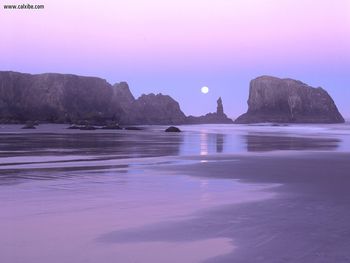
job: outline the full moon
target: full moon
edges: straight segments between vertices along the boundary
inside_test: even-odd
[[[201,88],[201,92],[204,94],[207,94],[209,92],[209,88],[206,86],[205,86]]]

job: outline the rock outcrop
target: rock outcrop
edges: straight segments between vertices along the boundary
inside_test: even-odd
[[[343,123],[344,119],[338,110],[333,100],[327,92],[321,88],[314,88],[309,86],[303,82],[291,79],[281,79],[269,76],[262,76],[251,81],[250,86],[248,104],[248,111],[236,119],[234,123],[261,123],[265,122],[284,123]]]
[[[126,82],[117,83],[113,86],[103,79],[94,77],[87,77],[68,74],[61,74],[51,73],[34,75],[8,71],[0,72],[0,122],[5,123],[25,122],[29,120],[37,120],[46,122],[65,123],[79,123],[87,121],[91,124],[98,125],[104,125],[109,121],[121,124],[180,124],[185,122],[185,116],[181,110],[178,103],[170,97],[162,94],[154,95],[155,94],[143,95],[137,99],[134,98]]]
[[[54,122],[68,122],[72,120],[102,118],[108,116],[111,99],[113,94],[110,86],[105,80],[92,77],[83,77],[74,75],[62,74],[46,74],[34,75],[15,72],[0,72],[0,119],[5,120],[16,120],[21,121],[34,120],[38,120]]]
[[[136,100],[131,103],[127,114],[123,116],[126,118],[122,118],[122,122],[128,123],[145,124],[181,124],[185,122],[186,117],[184,113],[180,109],[179,103],[169,96],[161,94],[154,95],[156,94],[151,93],[147,95],[143,94]]]
[[[209,113],[203,116],[196,117],[194,116],[188,116],[186,120],[187,125],[188,124],[230,124],[234,122],[229,118],[228,118],[224,112],[223,105],[221,97],[217,100],[217,111],[213,113]]]
[[[112,86],[113,94],[113,100],[112,102],[115,107],[119,107],[120,108],[115,108],[115,111],[120,110],[123,114],[127,114],[130,110],[135,100],[136,100],[130,90],[129,85],[125,82],[119,82],[121,83],[117,83]]]
[[[166,132],[177,132],[178,133],[182,131],[178,128],[179,127],[172,126],[168,127],[165,131]]]

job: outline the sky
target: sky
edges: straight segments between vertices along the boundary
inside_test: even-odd
[[[28,0],[30,4],[45,4],[44,10],[6,10],[1,6],[0,13],[0,28],[1,32],[0,51],[0,70],[10,70],[31,73],[57,72],[102,77],[112,84],[122,81],[127,81],[133,94],[137,97],[144,93],[161,93],[169,95],[178,101],[186,115],[200,115],[215,111],[217,97],[222,96],[225,111],[229,117],[235,118],[247,110],[247,102],[250,80],[261,75],[295,78],[315,87],[323,87],[328,91],[335,101],[344,117],[350,118],[350,0],[164,0],[74,0]],[[1,5],[7,4],[22,4],[23,1],[7,0],[0,0]],[[200,88],[208,85],[210,92],[202,95]]]

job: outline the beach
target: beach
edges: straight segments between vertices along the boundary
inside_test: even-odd
[[[232,238],[237,248],[230,254],[207,261],[210,262],[348,262],[350,258],[348,247],[350,246],[349,237],[350,230],[349,225],[350,216],[349,209],[350,197],[349,193],[350,181],[350,155],[346,153],[324,153],[308,152],[303,154],[297,153],[254,156],[229,156],[212,162],[184,168],[190,174],[196,176],[211,176],[215,173],[217,177],[239,179],[245,182],[280,184],[280,186],[272,190],[278,195],[274,198],[258,202],[229,206],[207,213],[199,215],[195,220],[184,222],[175,228],[162,229],[166,232],[179,233],[180,228],[186,233],[186,228],[192,229],[191,236],[199,235],[203,238],[214,237],[218,236]],[[178,240],[185,239],[187,235],[176,234],[174,238]]]
[[[345,124],[332,126],[283,126],[205,125],[184,126],[182,134],[164,134],[162,126],[148,127],[144,131],[90,132],[69,131],[62,125],[44,125],[33,131],[21,131],[15,126],[5,126],[0,128],[0,203],[3,211],[0,216],[0,262],[216,262],[348,262],[350,258],[349,247],[350,176],[349,125]]]

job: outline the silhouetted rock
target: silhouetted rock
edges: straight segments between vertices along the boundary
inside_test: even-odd
[[[51,73],[34,75],[8,71],[4,71],[0,73],[0,120],[5,123],[23,122],[29,120],[37,120],[46,122],[67,123],[75,123],[80,125],[84,120],[88,120],[92,125],[105,125],[109,121],[113,121],[123,124],[179,124],[184,122],[186,117],[181,110],[178,103],[170,97],[162,94],[154,95],[155,94],[143,95],[135,100],[126,82],[117,83],[112,86],[106,80],[94,77],[87,77],[68,74],[59,74]]]
[[[168,127],[165,131],[166,132],[181,132],[181,131],[178,127],[172,126]]]
[[[222,101],[221,97],[219,97],[219,99],[217,101],[217,112],[216,112],[218,117],[224,117],[224,113]]]
[[[80,129],[82,126],[74,124],[70,126],[66,129]]]
[[[113,85],[112,88],[113,92],[113,96],[110,108],[110,112],[113,112],[112,120],[119,123],[132,124],[130,117],[130,113],[134,110],[132,106],[135,100],[135,99],[131,92],[127,83],[125,82],[121,82]]]
[[[236,119],[234,123],[257,123],[264,122],[287,123],[343,123],[344,119],[339,112],[334,102],[327,92],[321,88],[313,88],[299,81],[291,79],[281,79],[274,77],[266,76],[262,76],[251,81],[248,102],[248,111]]]
[[[0,72],[0,118],[16,119],[21,121],[32,120],[36,120],[50,122],[72,122],[85,119],[96,120],[108,117],[108,112],[113,94],[111,87],[105,80],[93,77],[85,77],[67,74],[55,74],[53,73],[34,75],[15,72]]]
[[[80,126],[80,130],[96,130],[96,127],[95,127],[91,125],[85,125],[81,127]]]
[[[196,117],[194,116],[188,116],[186,120],[187,125],[188,124],[231,124],[234,122],[229,118],[228,118],[224,112],[223,105],[221,97],[217,100],[217,111],[214,113],[209,113],[203,116]]]
[[[102,127],[101,129],[108,130],[118,130],[122,129],[119,125],[119,124],[114,122],[110,122],[108,123],[107,124],[107,125]]]
[[[21,128],[24,129],[36,129],[35,124],[34,122],[30,121],[26,122],[26,124]]]
[[[122,120],[123,123],[144,124],[181,124],[185,122],[186,117],[180,108],[179,104],[173,99],[169,96],[161,94],[154,95],[156,94],[151,93],[147,95],[144,94],[134,101],[131,106],[127,115]]]

